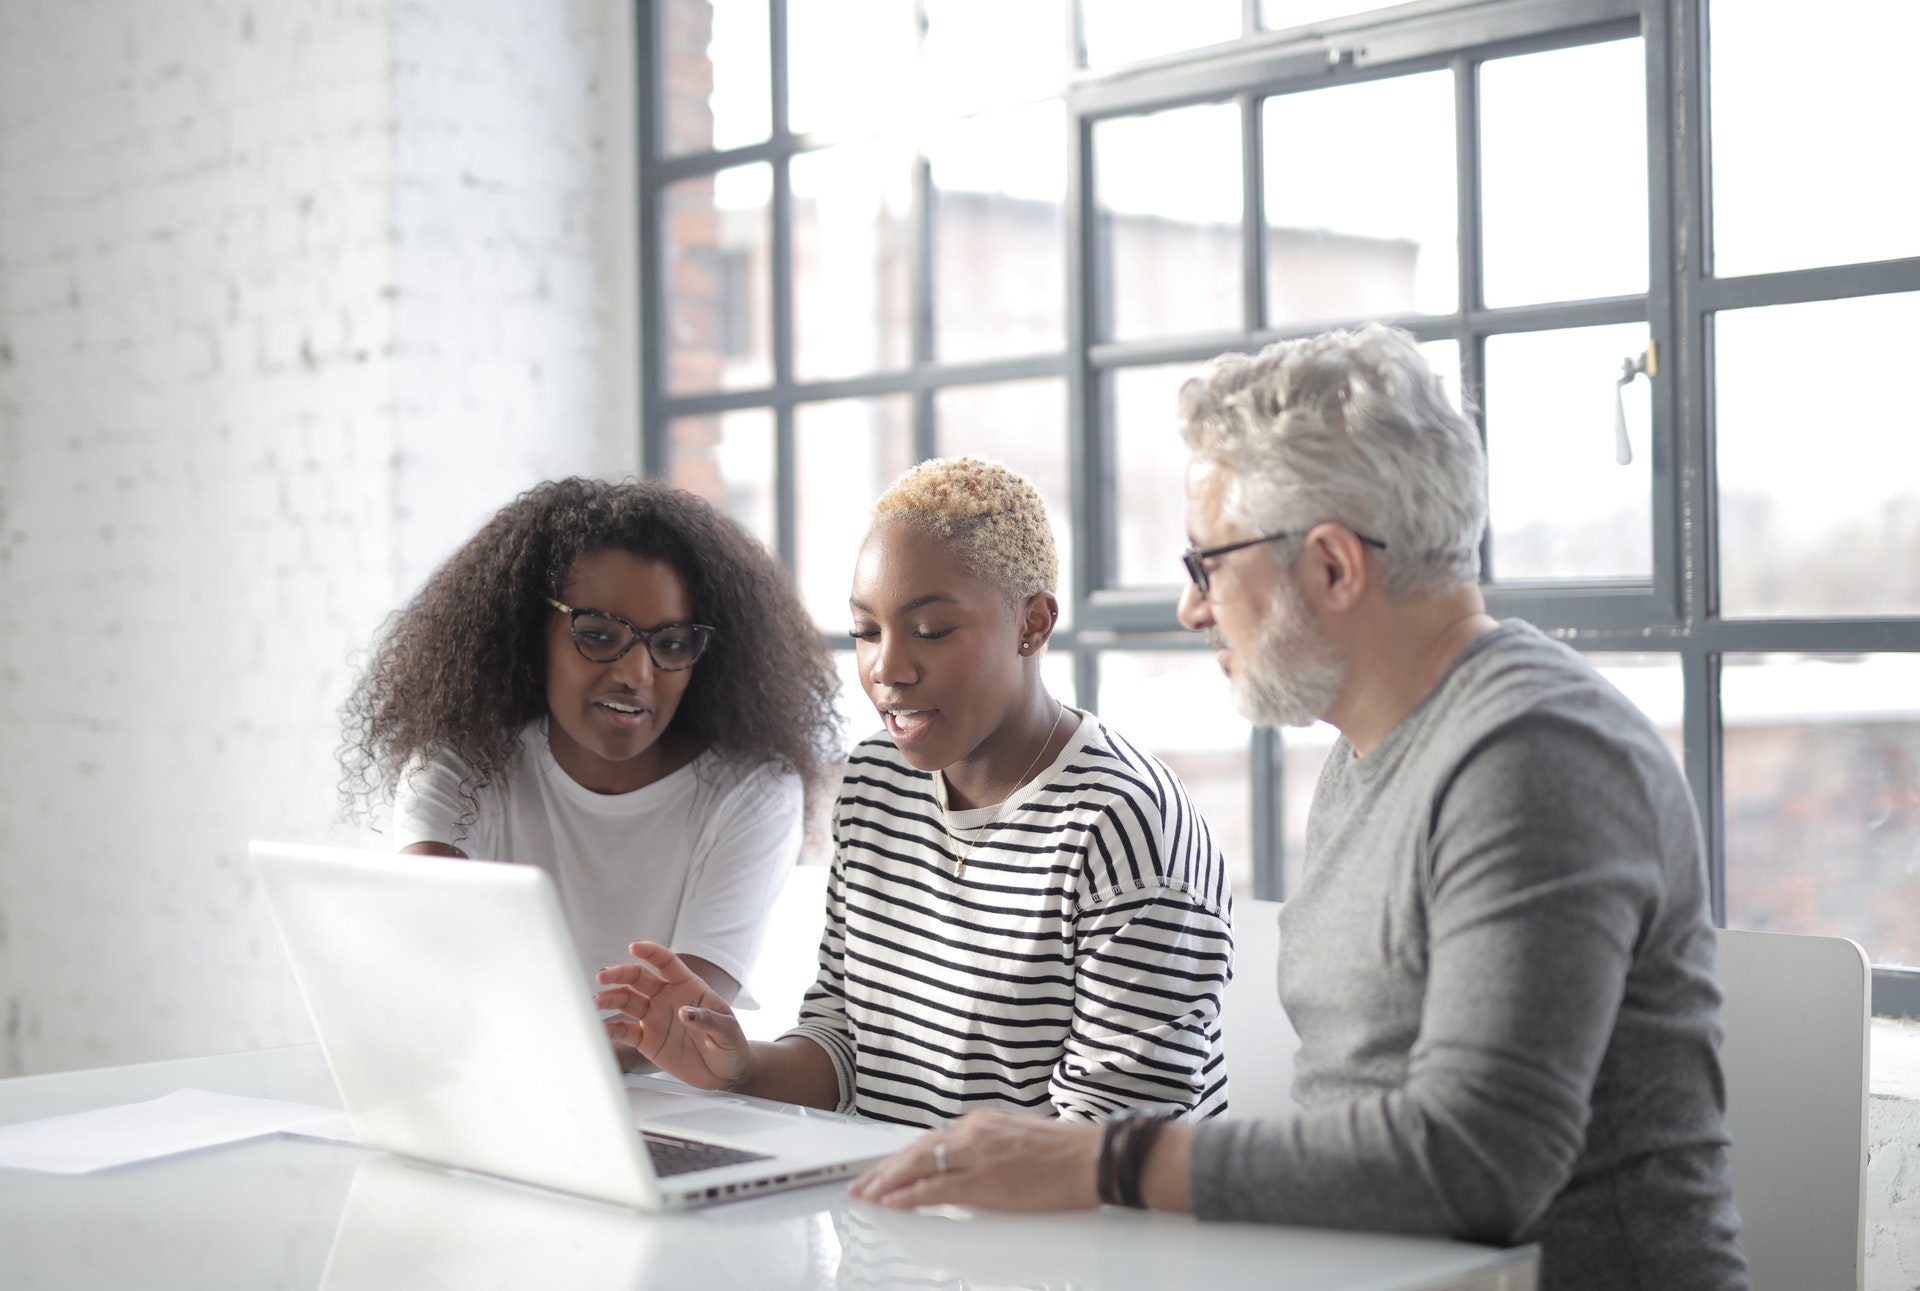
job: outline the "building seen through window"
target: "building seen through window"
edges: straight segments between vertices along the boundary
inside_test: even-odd
[[[1920,963],[1920,421],[1899,377],[1920,345],[1920,95],[1901,58],[1920,36],[1920,10],[1896,0],[1837,0],[1832,20],[1860,36],[1844,64],[1796,56],[1793,12],[1775,0],[1696,0],[1649,15],[1625,0],[1523,0],[1473,20],[1429,4],[1417,16],[1333,0],[1181,5],[1095,0],[656,0],[644,6],[652,71],[643,173],[648,468],[716,500],[786,558],[823,634],[843,638],[845,588],[867,507],[894,473],[925,456],[973,451],[1030,475],[1052,507],[1063,559],[1063,628],[1054,648],[1066,690],[1137,735],[1187,780],[1250,892],[1280,897],[1300,872],[1304,810],[1332,731],[1249,731],[1207,657],[1172,622],[1185,529],[1174,393],[1211,354],[1379,317],[1409,329],[1482,425],[1488,449],[1490,522],[1482,574],[1494,613],[1524,617],[1582,649],[1662,730],[1698,796],[1713,862],[1717,911],[1733,926],[1854,936],[1878,964]],[[1782,59],[1795,66],[1795,94],[1774,92]]]

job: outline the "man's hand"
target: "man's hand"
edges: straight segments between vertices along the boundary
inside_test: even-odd
[[[686,1083],[705,1089],[737,1089],[751,1082],[754,1063],[753,1050],[727,1003],[669,949],[651,942],[634,942],[629,947],[637,962],[603,968],[595,980],[604,987],[594,998],[599,1008],[616,1010],[623,1016],[606,1021],[606,1030],[615,1043],[631,1045],[660,1068]]]
[[[1096,1173],[1104,1126],[982,1111],[966,1114],[944,1130],[927,1134],[871,1169],[850,1186],[854,1196],[892,1208],[908,1208],[944,1204],[1013,1211],[1061,1211],[1098,1207]]]

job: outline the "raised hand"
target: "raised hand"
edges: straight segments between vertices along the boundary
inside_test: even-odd
[[[604,968],[595,978],[603,988],[595,997],[597,1007],[616,1010],[623,1016],[606,1021],[607,1034],[617,1043],[631,1045],[659,1067],[684,1082],[705,1089],[736,1089],[751,1080],[754,1052],[726,1001],[669,949],[651,942],[634,942],[629,948],[636,962]]]

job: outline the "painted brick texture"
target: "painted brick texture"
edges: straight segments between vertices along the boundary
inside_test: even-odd
[[[631,79],[625,5],[598,1],[471,4],[8,2],[0,7],[0,860],[0,1075],[300,1041],[310,1031],[244,858],[254,835],[353,842],[364,832],[337,819],[335,710],[374,627],[438,560],[507,497],[548,474],[633,470],[630,181]]]

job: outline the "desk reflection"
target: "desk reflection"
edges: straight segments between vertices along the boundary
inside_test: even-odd
[[[1534,1286],[1534,1253],[1376,1235],[1195,1222],[1179,1216],[1113,1211],[1047,1216],[900,1214],[853,1202],[837,1183],[689,1212],[647,1215],[475,1176],[457,1175],[339,1144],[276,1139],[239,1144],[80,1177],[0,1171],[0,1289],[56,1287],[63,1291],[259,1291],[403,1287],[445,1291],[526,1285],[608,1291],[642,1288],[864,1291],[901,1287],[1010,1291],[1014,1288],[1151,1291],[1285,1285],[1289,1291],[1344,1291],[1377,1287],[1527,1291]],[[333,1084],[317,1045],[97,1071],[0,1080],[0,1124],[156,1097],[186,1087],[311,1103],[332,1101]]]
[[[650,1230],[632,1216],[416,1166],[388,1155],[368,1159],[355,1175],[340,1218],[321,1284],[328,1291],[401,1291],[405,1289],[564,1286],[584,1291],[628,1291],[639,1284]]]
[[[833,1194],[820,1188],[786,1199],[739,1203],[709,1211],[658,1217],[378,1155],[363,1163],[344,1204],[321,1284],[323,1291],[415,1291],[424,1287],[451,1291],[552,1286],[578,1291],[632,1291],[636,1288],[711,1286],[807,1288],[833,1284],[835,1240],[824,1206]]]
[[[1117,1210],[1047,1215],[971,1214],[965,1211],[893,1212],[842,1197],[832,1216],[842,1253],[834,1285],[844,1291],[879,1291],[892,1288],[952,1288],[956,1291],[1147,1291],[1219,1291],[1223,1288],[1284,1286],[1290,1291],[1350,1291],[1357,1287],[1446,1288],[1450,1291],[1533,1291],[1536,1272],[1532,1251],[1502,1252],[1395,1236],[1237,1224],[1200,1224],[1185,1216]]]
[[[566,1287],[573,1291],[748,1287],[773,1291],[892,1291],[897,1288],[1008,1291],[1114,1288],[1202,1291],[1269,1280],[1279,1262],[1289,1286],[1307,1291],[1380,1284],[1369,1279],[1395,1266],[1414,1286],[1435,1256],[1430,1244],[1394,1238],[1371,1238],[1361,1250],[1348,1235],[1294,1230],[1285,1235],[1285,1257],[1276,1262],[1275,1231],[1235,1225],[1198,1225],[1180,1217],[1111,1211],[1070,1216],[975,1216],[963,1211],[898,1213],[852,1201],[838,1184],[670,1215],[649,1215],[378,1156],[361,1165],[346,1200],[321,1285],[325,1291],[473,1291],[534,1286]],[[1508,1282],[1495,1277],[1484,1286],[1530,1286],[1530,1267]]]
[[[1063,1288],[1100,1286],[1096,1263],[1089,1262],[1099,1247],[1085,1226],[1052,1225],[1052,1241],[1036,1245],[998,1223],[988,1238],[967,1211],[942,1208],[929,1212],[897,1212],[850,1201],[834,1210],[833,1220],[842,1253],[836,1286],[847,1291],[875,1291],[906,1287],[970,1291],[1058,1291]],[[1016,1228],[1045,1223],[1045,1217],[1023,1217],[1014,1221]]]
[[[829,1287],[860,1291],[894,1288],[1044,1289],[1098,1284],[1099,1255],[1119,1231],[1104,1224],[1071,1228],[1036,1217],[983,1242],[980,1228],[965,1214],[899,1214],[851,1202],[838,1184],[671,1216],[645,1215],[381,1155],[365,1160],[350,1184],[321,1283],[322,1291],[478,1291],[544,1285],[579,1291],[634,1291],[641,1288],[750,1287],[787,1291]]]

